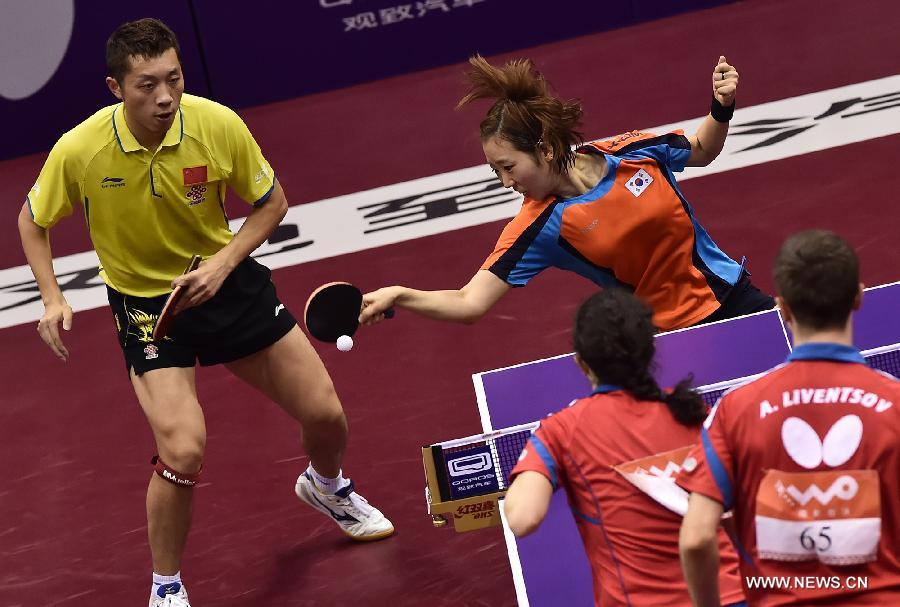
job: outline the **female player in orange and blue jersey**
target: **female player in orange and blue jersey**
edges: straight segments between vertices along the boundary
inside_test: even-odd
[[[713,96],[711,111],[692,137],[678,131],[659,136],[633,131],[610,140],[584,143],[576,129],[582,114],[579,103],[562,101],[549,93],[545,81],[528,60],[517,60],[497,69],[478,55],[470,60],[472,88],[459,105],[481,98],[497,99],[480,126],[485,157],[504,185],[524,195],[522,209],[503,231],[494,250],[468,284],[458,290],[420,291],[396,285],[365,294],[360,320],[368,325],[381,320],[386,309],[397,306],[440,320],[473,322],[482,316],[512,287],[523,286],[543,269],[552,266],[576,272],[602,287],[623,286],[652,306],[655,326],[664,331],[772,308],[775,301],[752,285],[744,268],[718,248],[696,218],[692,208],[679,189],[673,174],[689,166],[707,166],[722,151],[734,105],[739,73],[721,57],[712,74]]]

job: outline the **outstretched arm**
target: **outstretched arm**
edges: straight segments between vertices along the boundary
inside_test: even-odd
[[[467,285],[458,290],[422,291],[400,286],[385,287],[364,295],[360,318],[360,322],[367,325],[375,324],[383,319],[385,310],[394,307],[403,308],[432,319],[471,324],[481,318],[511,287],[505,282],[487,270],[479,270]]]
[[[705,166],[709,164],[718,156],[722,149],[728,132],[728,119],[723,122],[716,120],[711,112],[703,121],[695,134],[689,138],[691,145],[691,155],[687,163],[688,166]],[[718,103],[725,108],[731,108],[734,104],[739,75],[733,66],[729,65],[724,56],[720,56],[719,61],[712,74],[713,96]]]

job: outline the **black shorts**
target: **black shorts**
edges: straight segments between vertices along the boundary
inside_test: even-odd
[[[297,322],[277,297],[270,270],[248,257],[228,276],[215,296],[199,306],[185,310],[174,321],[168,335],[160,341],[152,341],[153,328],[169,295],[147,298],[125,295],[107,286],[108,296],[128,372],[133,369],[138,376],[153,369],[175,367],[193,367],[197,361],[206,366],[234,361],[259,351],[275,343],[290,331]]]
[[[761,291],[750,282],[749,275],[745,270],[739,280],[730,290],[718,310],[697,323],[694,326],[732,318],[748,314],[769,310],[775,307],[775,301],[773,297]]]

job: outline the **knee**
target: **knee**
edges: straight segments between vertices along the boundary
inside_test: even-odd
[[[204,425],[200,423],[192,423],[187,420],[172,420],[155,429],[159,454],[165,463],[179,471],[190,474],[200,471],[205,450],[206,438]]]
[[[192,437],[184,436],[172,441],[165,445],[160,445],[160,457],[170,466],[181,472],[189,474],[194,474],[200,471],[204,455],[205,447],[205,440],[199,437],[193,436]]]
[[[346,426],[346,419],[341,404],[331,381],[327,381],[313,390],[310,394],[303,418],[303,425],[328,426]]]

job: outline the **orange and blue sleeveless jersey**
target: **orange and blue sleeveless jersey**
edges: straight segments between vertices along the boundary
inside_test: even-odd
[[[522,286],[544,269],[551,266],[575,272],[603,287],[619,286],[627,288],[650,305],[654,313],[654,324],[663,331],[691,326],[716,311],[742,273],[742,266],[729,257],[715,244],[696,218],[691,206],[680,191],[673,173],[683,171],[691,153],[690,143],[680,130],[661,136],[634,131],[607,141],[592,142],[580,148],[579,152],[603,154],[608,164],[608,173],[594,188],[580,196],[568,199],[551,198],[541,201],[526,198],[518,214],[504,229],[493,252],[482,266],[512,286]]]
[[[900,605],[900,383],[893,377],[868,367],[858,351],[847,345],[811,342],[795,348],[785,364],[724,394],[704,424],[701,442],[691,455],[697,465],[683,468],[676,481],[684,488],[720,502],[726,510],[733,507],[737,534],[748,560],[740,563],[750,605]]]
[[[546,477],[555,489],[565,490],[593,572],[595,605],[690,605],[690,600],[679,562],[678,541],[681,517],[641,490],[620,473],[622,466],[656,456],[656,466],[644,466],[664,482],[671,481],[681,461],[669,454],[680,453],[686,455],[699,440],[699,429],[680,425],[663,402],[637,400],[629,393],[615,386],[600,386],[590,397],[574,401],[569,407],[542,420],[511,474],[511,479],[525,471],[535,471]],[[723,606],[743,602],[736,555],[725,536],[721,534],[720,596]]]

